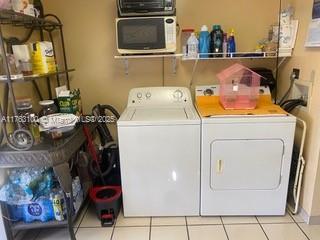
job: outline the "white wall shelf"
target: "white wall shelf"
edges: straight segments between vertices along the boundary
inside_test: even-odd
[[[280,61],[279,66],[285,61],[285,58],[292,56],[286,51],[284,55],[280,50],[278,57],[276,51],[272,52],[263,52],[259,53],[255,52],[244,52],[228,53],[228,56],[222,56],[221,57],[222,53],[218,53],[198,54],[197,57],[188,57],[181,53],[173,54],[155,54],[133,55],[117,55],[113,57],[117,60],[123,60],[124,62],[126,75],[130,74],[129,73],[129,60],[134,59],[150,59],[161,58],[163,59],[168,58],[172,58],[172,65],[173,73],[176,74],[176,62],[177,58],[181,58],[182,61],[195,61],[193,70],[192,75],[191,86],[193,83],[194,75],[199,61],[205,61],[238,60],[246,59],[250,60],[259,59],[276,59],[277,57],[284,58]]]
[[[259,53],[255,52],[238,52],[234,53],[228,53],[228,56],[223,56],[223,54],[219,53],[199,54],[198,54],[196,58],[192,57],[182,56],[182,60],[185,61],[194,61],[198,60],[202,61],[209,60],[215,60],[213,61],[220,60],[229,60],[248,59],[273,59],[278,57],[276,52],[263,52]],[[282,56],[281,52],[280,51],[279,57],[290,57],[288,55],[284,56]]]

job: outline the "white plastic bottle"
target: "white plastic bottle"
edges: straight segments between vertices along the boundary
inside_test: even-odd
[[[188,58],[196,58],[198,57],[199,47],[199,42],[194,32],[193,32],[189,38],[187,42],[188,48]]]

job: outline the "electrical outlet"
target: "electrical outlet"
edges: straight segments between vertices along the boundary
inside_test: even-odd
[[[294,84],[291,98],[294,99],[302,99],[306,101],[307,102],[307,106],[303,107],[300,107],[300,109],[307,111],[309,110],[310,103],[312,95],[313,82],[309,81],[296,80]]]
[[[293,69],[292,73],[294,74],[295,78],[295,79],[299,79],[300,77],[300,69],[294,68]]]

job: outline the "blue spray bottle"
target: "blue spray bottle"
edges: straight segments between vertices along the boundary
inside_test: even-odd
[[[235,37],[235,33],[234,29],[231,29],[230,34],[228,41],[228,53],[235,53],[236,51],[236,44]]]
[[[199,48],[200,58],[208,58],[209,56],[208,54],[210,50],[210,34],[206,25],[203,25],[201,29],[199,40]]]

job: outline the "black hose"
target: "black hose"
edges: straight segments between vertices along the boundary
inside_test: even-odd
[[[116,109],[110,105],[101,105],[100,107],[103,112],[106,112],[104,111],[109,110],[118,120],[120,117],[120,115]]]
[[[292,100],[288,100],[284,102],[279,106],[284,107],[288,104],[295,102],[299,102],[303,101],[301,102],[305,101],[301,99],[290,99]]]
[[[114,141],[112,136],[105,122],[99,121],[98,122],[98,118],[102,116],[106,116],[106,111],[110,112],[118,119],[121,117],[117,110],[113,107],[109,105],[96,105],[92,110],[93,115],[97,118],[98,130],[100,136],[100,140],[103,147],[103,150],[100,158],[105,167],[102,171],[102,177],[108,176],[111,172],[113,168],[116,163],[118,155],[118,145]],[[100,175],[97,170],[96,162],[92,161],[89,166],[89,169],[92,175],[99,178]]]
[[[116,161],[117,153],[114,151],[118,151],[117,149],[118,147],[116,143],[112,144],[107,148],[104,149],[102,153],[102,157],[101,157],[103,161],[107,162],[108,165],[107,165],[106,169],[103,169],[101,175],[98,171],[95,161],[91,161],[91,162],[89,165],[89,169],[92,175],[96,177],[104,177],[108,176],[111,172]]]
[[[109,105],[96,105],[93,109],[92,111],[94,116],[97,118],[98,130],[100,137],[101,144],[104,146],[106,144],[114,141],[110,132],[108,128],[104,122],[100,121],[98,121],[99,117],[104,116],[106,116],[106,112],[107,110],[110,111],[118,120],[120,117],[120,115],[117,110],[113,107]]]
[[[287,108],[287,112],[289,112],[289,113],[293,111],[293,110],[299,106],[306,106],[306,103],[304,102],[299,102],[301,103],[296,103],[291,105],[291,106]]]
[[[301,99],[290,99],[292,100],[288,100],[282,103],[281,106],[284,110],[290,113],[291,112],[296,108],[299,106],[306,106],[307,104],[305,100]]]

